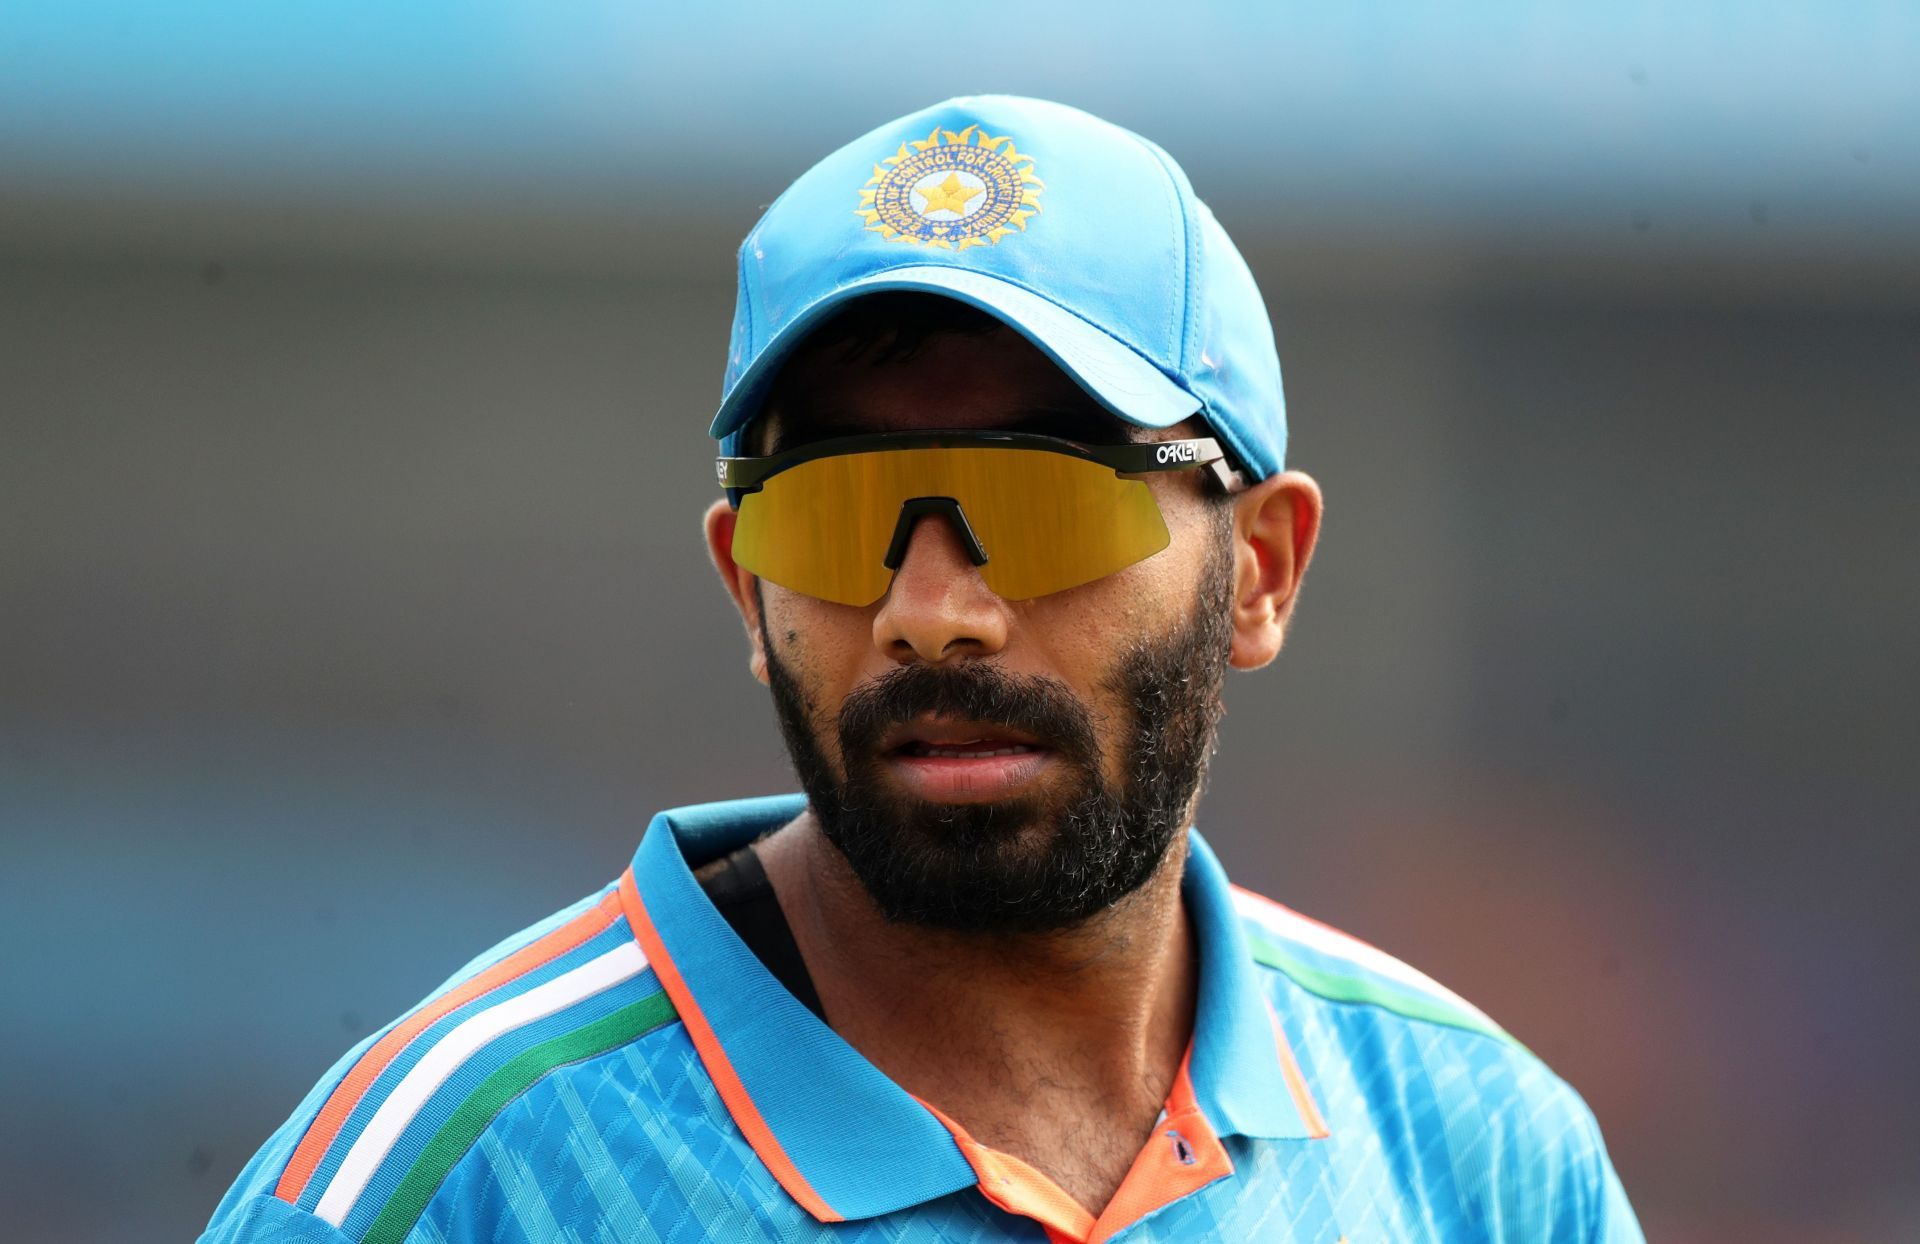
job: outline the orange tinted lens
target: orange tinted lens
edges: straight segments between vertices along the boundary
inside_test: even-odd
[[[1141,480],[1120,478],[1110,467],[1061,453],[995,446],[885,450],[812,459],[770,477],[759,491],[743,496],[734,541],[734,560],[755,574],[804,594],[851,605],[868,605],[883,596],[893,575],[884,560],[906,501],[924,496],[956,499],[988,560],[979,569],[988,587],[1005,599],[1020,600],[1064,590],[1110,574],[1165,548],[1170,536],[1150,490]]]
[[[801,463],[766,480],[760,489],[741,498],[733,545],[734,561],[760,577],[803,594],[848,605],[868,605],[885,593],[892,573],[883,560],[901,504],[881,464],[870,460],[891,456],[883,452],[826,457]]]

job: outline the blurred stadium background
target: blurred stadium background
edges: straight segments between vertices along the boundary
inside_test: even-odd
[[[0,1049],[9,1074],[0,1138],[0,1235],[46,1242],[189,1239],[244,1160],[339,1053],[485,945],[613,876],[655,808],[791,786],[765,701],[697,541],[737,240],[790,177],[888,116],[967,90],[1014,90],[1083,105],[1168,146],[1247,253],[1273,308],[1300,465],[1327,488],[1329,523],[1292,640],[1276,671],[1236,680],[1204,825],[1241,880],[1402,954],[1479,1001],[1586,1093],[1654,1241],[1920,1239],[1920,927],[1915,535],[1920,534],[1920,11],[1910,4],[1038,5],[926,11],[864,5],[15,3],[0,9]]]

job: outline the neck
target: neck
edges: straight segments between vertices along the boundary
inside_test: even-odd
[[[1018,1153],[1031,1138],[1033,1117],[1049,1095],[1072,1101],[1077,1115],[1094,1106],[1127,1141],[1129,1156],[1153,1124],[1188,1047],[1196,988],[1194,945],[1179,894],[1188,846],[1182,834],[1146,884],[1118,904],[1072,929],[1038,934],[963,933],[888,922],[808,811],[760,845],[762,859],[834,1030],[901,1086],[951,1116],[983,1143]]]

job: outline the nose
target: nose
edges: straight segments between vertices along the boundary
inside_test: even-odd
[[[984,583],[958,533],[944,515],[928,514],[914,520],[890,586],[873,620],[874,645],[888,658],[903,664],[917,660],[933,663],[960,657],[991,655],[1005,647],[1009,623],[1009,606]]]

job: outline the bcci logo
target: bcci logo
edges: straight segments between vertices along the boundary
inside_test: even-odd
[[[1045,186],[1032,170],[1032,156],[1018,152],[1009,137],[990,137],[975,124],[957,132],[937,128],[925,139],[902,144],[897,153],[875,166],[871,180],[861,190],[857,216],[888,240],[957,249],[996,243],[1015,229],[1024,231],[1028,218],[1040,210],[1038,196]]]

